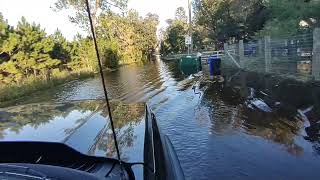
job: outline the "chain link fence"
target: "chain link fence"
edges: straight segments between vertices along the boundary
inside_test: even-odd
[[[320,80],[320,29],[318,28],[311,32],[298,34],[293,36],[273,37],[267,36],[261,39],[257,39],[250,42],[245,43],[241,40],[236,44],[224,44],[225,55],[223,58],[225,64],[239,67],[246,70],[280,75],[305,81],[312,80]]]

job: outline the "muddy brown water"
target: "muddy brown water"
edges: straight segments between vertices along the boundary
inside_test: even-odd
[[[162,131],[169,136],[176,150],[187,179],[318,179],[320,175],[320,150],[319,131],[320,127],[318,123],[320,111],[320,86],[316,83],[304,83],[276,76],[243,71],[235,69],[223,68],[224,83],[215,83],[207,77],[207,64],[203,64],[203,71],[190,75],[183,74],[177,62],[168,62],[158,61],[140,65],[133,65],[122,67],[117,71],[106,74],[107,88],[112,99],[116,99],[131,103],[140,102],[147,102],[155,113]],[[79,81],[73,81],[64,85],[21,99],[15,103],[20,104],[43,102],[55,102],[92,99],[103,99],[103,94],[100,79],[98,77]]]

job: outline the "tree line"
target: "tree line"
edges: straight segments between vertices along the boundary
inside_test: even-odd
[[[303,32],[308,31],[320,26],[320,2],[316,0],[193,0],[193,11],[194,13],[192,26],[193,48],[199,50],[214,46],[221,49],[222,44],[226,42],[236,42],[240,40],[248,41],[265,35],[278,36],[288,36]],[[181,7],[177,9],[175,18],[168,20],[168,27],[162,31],[162,36],[161,49],[163,54],[185,52],[186,48],[184,44],[184,39],[188,29],[185,10]]]
[[[67,40],[58,29],[54,34],[48,35],[39,24],[29,23],[23,16],[15,27],[11,26],[0,13],[0,85],[5,85],[20,84],[30,79],[44,79],[49,80],[62,74],[79,73],[92,73],[97,71],[97,64],[91,34],[87,31],[89,35],[76,35],[72,41]],[[158,16],[154,14],[147,14],[146,17],[142,17],[134,10],[122,10],[122,13],[116,13],[111,10],[107,1],[103,0],[89,0],[93,10],[92,13],[99,46],[99,51],[103,61],[103,65],[107,68],[115,68],[120,65],[146,60],[155,50],[157,46],[157,38],[156,33],[159,20]],[[55,11],[72,8],[76,13],[75,17],[70,17],[71,21],[86,30],[88,30],[88,23],[83,0],[58,0],[55,5]],[[112,2],[120,7],[125,7],[127,2],[122,0]],[[98,15],[98,8],[101,12]]]

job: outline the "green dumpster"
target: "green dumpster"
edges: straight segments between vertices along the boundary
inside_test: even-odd
[[[189,75],[192,74],[196,73],[202,70],[201,67],[201,59],[199,57],[192,55],[186,55],[188,56],[183,56],[180,60],[180,68],[183,74]]]

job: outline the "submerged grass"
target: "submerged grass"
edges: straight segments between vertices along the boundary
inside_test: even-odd
[[[89,78],[94,76],[94,73],[90,72],[69,73],[64,71],[54,75],[48,80],[44,78],[40,77],[31,77],[27,79],[23,82],[19,84],[14,84],[2,86],[0,86],[0,107],[1,107],[7,103],[7,102],[15,100],[32,94],[38,91],[46,90],[53,87],[60,85],[73,80]]]

